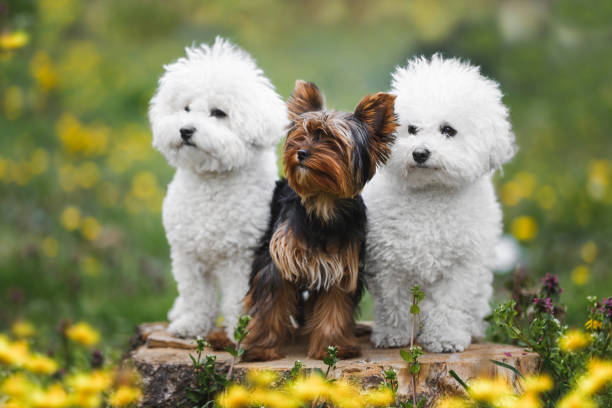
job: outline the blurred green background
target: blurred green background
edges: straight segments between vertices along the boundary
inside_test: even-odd
[[[164,64],[183,55],[186,44],[212,41],[216,35],[224,35],[250,51],[284,97],[289,96],[296,78],[315,81],[326,95],[329,106],[349,110],[367,93],[388,89],[392,69],[412,56],[437,52],[469,59],[502,85],[521,150],[496,181],[505,216],[505,230],[520,246],[520,258],[534,282],[546,272],[558,274],[565,289],[562,300],[570,307],[569,320],[578,325],[586,294],[612,295],[612,185],[612,74],[612,4],[609,0],[575,1],[469,1],[443,0],[391,1],[307,0],[197,1],[51,0],[0,0],[0,330],[18,319],[29,319],[43,332],[52,332],[61,319],[85,320],[102,330],[108,348],[123,348],[137,323],[164,319],[176,292],[169,268],[169,252],[160,218],[160,204],[173,171],[151,146],[146,110]],[[510,275],[498,275],[497,299],[508,297],[500,285]],[[371,305],[366,299],[363,317],[371,318]]]

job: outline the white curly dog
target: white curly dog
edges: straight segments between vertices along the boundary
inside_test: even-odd
[[[492,268],[495,261],[495,247],[502,230],[502,215],[492,184],[492,174],[514,156],[516,148],[507,109],[502,102],[502,94],[497,83],[481,75],[478,68],[456,59],[446,59],[436,54],[431,59],[415,58],[408,61],[407,67],[398,67],[393,75],[392,92],[397,95],[395,109],[400,125],[390,159],[366,188],[363,195],[368,209],[369,225],[366,273],[366,279],[374,300],[375,318],[372,341],[376,347],[397,347],[409,344],[411,335],[410,288],[417,283],[424,291],[417,341],[427,350],[434,352],[453,352],[465,350],[474,338],[483,337],[485,328],[484,318],[490,311],[489,301],[492,294]]]
[[[149,115],[153,136],[153,144],[176,170],[163,204],[163,223],[171,249],[172,271],[178,287],[178,295],[168,315],[170,321],[169,330],[172,334],[184,337],[205,336],[215,329],[219,310],[223,316],[226,332],[231,338],[241,310],[241,302],[247,290],[253,249],[266,226],[272,192],[278,175],[276,166],[275,147],[284,134],[288,119],[285,105],[269,80],[245,51],[218,36],[213,46],[203,45],[186,49],[186,56],[166,66],[157,91],[150,103]]]

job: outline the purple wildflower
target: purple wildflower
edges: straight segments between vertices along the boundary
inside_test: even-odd
[[[508,357],[512,357],[512,354],[509,352],[504,352],[504,354]]]
[[[560,294],[564,291],[559,285],[558,277],[549,273],[548,273],[540,280],[542,281],[543,289],[546,295],[551,296],[556,294]]]
[[[612,318],[612,296],[607,298],[602,299],[602,304],[601,309],[600,309],[604,316],[608,318]]]
[[[545,313],[553,314],[553,308],[552,301],[550,297],[544,298],[539,298],[535,297],[534,300],[534,304],[536,308],[537,311]]]

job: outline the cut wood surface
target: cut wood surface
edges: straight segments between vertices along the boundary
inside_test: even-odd
[[[165,322],[139,325],[131,353],[132,361],[141,374],[144,388],[144,406],[167,407],[177,407],[187,403],[185,389],[193,385],[194,377],[190,353],[195,354],[195,340],[175,338],[167,332]],[[421,372],[417,381],[417,393],[426,398],[428,408],[441,395],[461,393],[462,389],[448,372],[453,369],[464,381],[479,376],[501,376],[517,388],[517,376],[510,370],[494,364],[489,360],[497,360],[513,366],[524,375],[536,373],[539,365],[539,358],[536,354],[515,346],[480,342],[472,344],[468,350],[458,353],[426,353],[420,358]],[[382,369],[394,368],[398,374],[399,389],[398,393],[402,399],[407,399],[411,391],[408,365],[400,358],[399,349],[375,349],[369,343],[370,325],[359,325],[360,338],[362,345],[362,357],[339,361],[336,368],[331,375],[335,378],[347,378],[361,383],[364,388],[374,387],[382,383]],[[297,340],[285,348],[286,357],[279,360],[264,362],[238,363],[235,368],[238,381],[251,369],[266,369],[278,371],[282,374],[289,372],[297,359],[303,362],[305,369],[324,368],[322,361],[306,358],[306,343]],[[206,350],[204,354],[216,354],[220,372],[227,370],[231,356],[227,352]]]

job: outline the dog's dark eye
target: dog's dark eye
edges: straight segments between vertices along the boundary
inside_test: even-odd
[[[409,125],[408,128],[408,133],[412,135],[416,135],[417,131],[418,131],[417,127],[413,125]]]
[[[448,125],[444,125],[440,127],[440,132],[448,137],[454,137],[457,133],[457,131],[455,129]]]
[[[188,104],[187,106],[184,107],[184,109],[186,112],[190,112],[190,108]]]
[[[227,116],[227,114],[223,111],[217,108],[212,108],[209,115],[218,118],[223,118]]]

